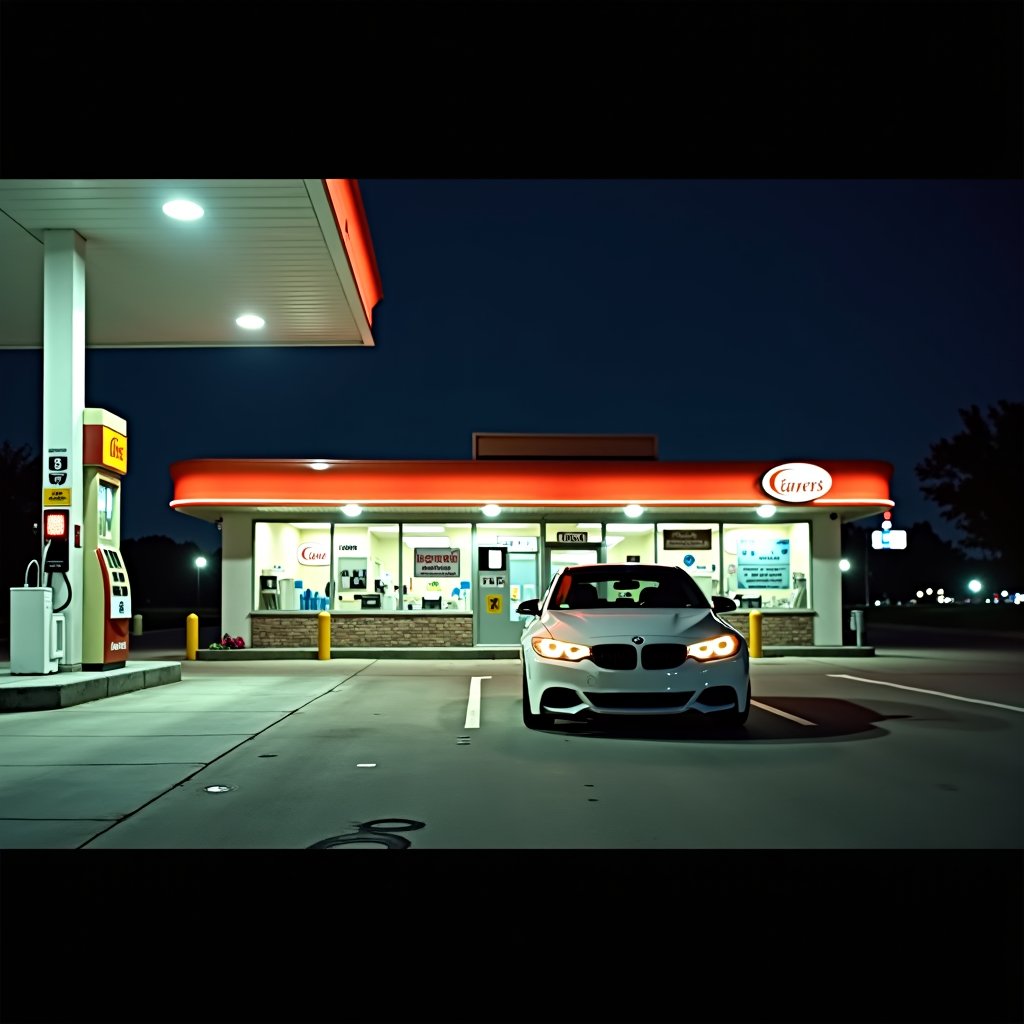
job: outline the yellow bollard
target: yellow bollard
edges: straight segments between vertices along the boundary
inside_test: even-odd
[[[186,659],[190,661],[196,660],[196,655],[198,648],[199,621],[197,614],[192,613],[187,616],[186,623]]]
[[[762,658],[762,612],[759,610],[751,610],[749,614],[749,653],[752,658]]]
[[[330,650],[330,639],[331,617],[329,612],[325,611],[321,611],[318,615],[318,660],[330,660],[331,655]]]

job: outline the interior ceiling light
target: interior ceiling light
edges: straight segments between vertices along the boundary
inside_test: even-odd
[[[236,324],[241,327],[248,330],[254,330],[262,328],[265,324],[265,320],[260,316],[252,314],[244,314],[236,318]]]
[[[775,507],[771,505],[761,505],[756,510],[758,515],[762,518],[772,518],[775,514]]]
[[[314,470],[321,471],[329,469],[329,463],[322,461],[318,461],[310,463],[310,468]]]
[[[342,507],[341,511],[348,517],[355,517],[360,515],[362,510],[358,504],[350,503]]]
[[[483,506],[481,510],[485,516],[494,517],[500,514],[501,509],[499,505],[492,503],[490,503]]]
[[[642,515],[644,511],[643,507],[637,504],[630,504],[625,507],[624,512],[627,517],[632,518],[636,518]]]
[[[166,215],[174,219],[185,221],[197,220],[204,215],[204,209],[193,201],[182,199],[174,199],[163,204],[162,209]]]

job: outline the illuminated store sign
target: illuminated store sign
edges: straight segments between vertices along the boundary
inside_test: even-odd
[[[460,551],[456,549],[426,548],[414,548],[414,577],[460,577]]]
[[[780,500],[788,502],[805,502],[822,497],[830,491],[832,486],[832,477],[827,471],[813,464],[799,463],[787,463],[775,467],[767,472],[762,478],[761,484],[766,493]]]

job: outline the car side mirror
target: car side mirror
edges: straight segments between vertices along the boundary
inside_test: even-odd
[[[735,600],[721,595],[715,595],[712,597],[713,609],[717,612],[729,612],[737,610],[737,604]]]
[[[520,603],[516,610],[518,615],[526,615],[541,616],[539,599],[529,599]]]

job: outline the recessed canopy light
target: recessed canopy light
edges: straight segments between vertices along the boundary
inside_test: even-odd
[[[245,329],[253,330],[262,328],[265,324],[265,320],[257,315],[251,314],[245,314],[236,318],[236,324]]]
[[[321,471],[327,470],[329,467],[329,463],[322,461],[318,461],[310,463],[310,468],[314,470]]]
[[[637,504],[630,504],[625,507],[624,512],[627,517],[636,518],[643,514],[644,508]]]
[[[761,505],[756,510],[758,515],[763,518],[772,518],[775,514],[775,507],[771,505]]]
[[[358,504],[350,503],[342,507],[341,511],[348,517],[355,517],[360,515],[362,510]]]
[[[235,787],[223,785],[213,785],[204,787],[205,791],[211,793],[222,793],[232,791]]]
[[[204,214],[204,209],[192,201],[181,199],[176,199],[163,204],[162,209],[165,214],[171,218],[186,221],[191,221],[201,218]]]
[[[490,517],[494,517],[500,514],[501,510],[500,506],[494,503],[490,503],[483,506],[481,510],[484,515]]]

